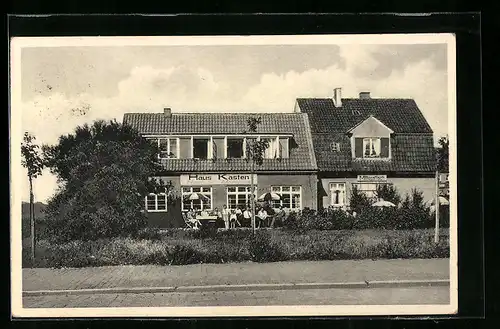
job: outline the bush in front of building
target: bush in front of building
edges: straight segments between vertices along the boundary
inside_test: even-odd
[[[255,235],[252,235],[249,239],[249,252],[251,256],[251,260],[255,262],[272,262],[283,261],[288,260],[288,255],[284,253],[280,245],[280,241],[273,240],[270,232],[266,231],[258,230]]]
[[[433,243],[433,229],[419,230],[341,230],[336,231],[314,230],[300,232],[279,230],[257,230],[255,237],[251,230],[231,231],[221,231],[211,238],[201,239],[183,234],[188,231],[173,230],[159,239],[115,238],[90,241],[72,241],[60,244],[54,244],[44,240],[38,242],[36,267],[77,267],[123,265],[183,265],[203,263],[232,263],[249,261],[262,262],[305,260],[385,259],[404,258],[449,258],[449,238],[444,228],[439,243]],[[23,257],[29,256],[23,249]]]

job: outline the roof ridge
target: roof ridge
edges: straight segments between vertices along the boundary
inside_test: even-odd
[[[302,113],[292,112],[242,112],[238,113],[232,112],[172,112],[171,115],[212,115],[216,114],[221,115],[282,115],[280,114],[289,115],[295,115],[300,114]],[[125,112],[124,114],[130,115],[131,114],[135,114],[156,115],[164,115],[164,113],[162,112]]]

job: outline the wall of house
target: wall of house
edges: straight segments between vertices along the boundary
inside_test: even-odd
[[[404,197],[406,193],[411,194],[411,191],[414,187],[423,192],[424,201],[431,202],[435,196],[435,185],[436,183],[435,178],[425,178],[417,177],[419,178],[403,177],[388,177],[386,182],[392,183],[402,197]],[[330,187],[330,183],[346,183],[346,199],[348,204],[352,190],[352,184],[358,182],[356,177],[352,177],[344,178],[340,177],[338,178],[321,178],[319,185],[319,200],[320,202],[319,207],[329,207],[331,198]]]
[[[317,174],[257,174],[257,191],[258,195],[271,191],[271,186],[301,186],[302,196],[302,208],[308,207],[315,210],[317,206]],[[172,182],[174,195],[179,197],[174,204],[169,204],[166,212],[146,212],[148,219],[148,225],[152,227],[168,228],[173,227],[182,227],[184,224],[181,213],[181,192],[180,175],[174,176],[164,176],[160,177],[165,183]],[[231,185],[212,185],[212,208],[217,208],[222,209],[223,205],[227,203],[227,187]]]
[[[145,212],[148,220],[148,226],[153,227],[165,228],[180,227],[184,225],[180,210],[181,208],[180,199],[176,199],[173,204],[168,204],[166,212]],[[159,178],[165,183],[171,182],[173,185],[173,189],[174,193],[179,194],[180,188],[180,176],[164,176]]]
[[[258,175],[258,182],[259,194],[271,191],[271,186],[301,186],[302,194],[302,207],[306,208],[317,209],[317,197],[318,193],[317,186],[317,175],[315,174],[301,174],[279,175]]]

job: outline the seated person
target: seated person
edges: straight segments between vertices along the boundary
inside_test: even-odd
[[[202,226],[201,222],[197,219],[196,218],[196,212],[193,210],[195,209],[190,209],[190,211],[188,211],[187,216],[188,220],[192,223],[194,228],[196,229],[200,227],[198,226]]]
[[[282,223],[281,224],[284,222],[286,215],[286,214],[282,206],[280,206],[278,211],[276,213],[274,217],[273,215],[272,221],[270,227],[273,228],[275,224],[276,220],[279,220],[277,221]]]
[[[203,217],[208,217],[209,215],[208,211],[204,210],[203,209],[200,213],[200,216]]]

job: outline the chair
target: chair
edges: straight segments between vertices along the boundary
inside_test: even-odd
[[[192,229],[193,227],[193,225],[189,220],[186,215],[186,213],[182,212],[182,217],[184,221],[186,228]]]

